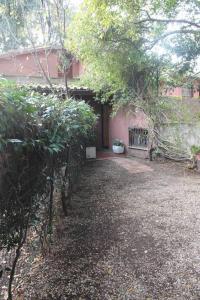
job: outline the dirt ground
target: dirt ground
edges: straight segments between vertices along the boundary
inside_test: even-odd
[[[126,158],[116,159],[112,159],[89,162],[83,171],[78,189],[73,198],[73,207],[65,221],[65,227],[61,238],[57,241],[52,255],[42,261],[31,270],[31,275],[26,275],[27,283],[25,293],[29,295],[26,299],[52,299],[56,300],[69,299],[113,300],[118,299],[128,300],[173,299],[200,299],[200,175],[191,171],[186,170],[185,165],[169,162],[148,162],[143,160]]]

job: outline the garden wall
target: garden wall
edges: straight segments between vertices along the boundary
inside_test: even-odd
[[[190,154],[190,150],[193,145],[199,146],[200,144],[200,123],[192,124],[186,124],[182,123],[178,124],[176,123],[174,124],[163,124],[160,128],[160,133],[163,139],[167,140],[173,143],[182,149],[185,150]]]
[[[200,122],[198,122],[198,113],[200,110],[200,104],[197,100],[195,101],[190,100],[190,101],[179,102],[187,104],[186,108],[188,109],[189,118],[191,119],[191,123],[187,122],[180,122],[163,124],[160,128],[160,137],[164,140],[170,142],[175,145],[176,149],[180,149],[180,153],[185,151],[189,160],[191,153],[190,149],[192,145],[200,146]],[[134,111],[133,109],[127,108],[123,108],[118,111],[114,116],[109,118],[109,147],[111,150],[112,146],[113,140],[118,139],[122,140],[125,145],[126,153],[135,156],[143,158],[148,158],[149,156],[148,152],[149,146],[145,149],[136,147],[129,147],[129,128],[149,128],[148,123],[148,119],[146,115],[142,111],[138,110]]]
[[[176,148],[182,150],[187,153],[188,159],[191,154],[191,146],[195,145],[200,147],[200,101],[197,99],[187,99],[180,101],[176,101],[174,108],[175,115],[177,111],[176,120],[170,122],[170,114],[169,119],[167,123],[165,123],[160,126],[160,135],[163,139],[168,141],[174,144]]]

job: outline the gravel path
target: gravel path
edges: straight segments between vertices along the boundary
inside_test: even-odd
[[[83,299],[99,300],[132,299],[142,300],[159,299],[200,299],[200,176],[190,171],[186,171],[184,166],[176,163],[146,162],[142,160],[123,158],[118,162],[117,159],[103,160],[88,163],[83,172],[78,190],[73,198],[73,208],[65,222],[65,228],[63,236],[56,244],[53,254],[32,271],[27,290],[33,296],[26,299]],[[123,160],[125,166],[132,165],[128,168],[123,168]]]

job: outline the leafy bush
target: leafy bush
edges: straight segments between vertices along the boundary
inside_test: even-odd
[[[96,118],[91,108],[83,101],[78,102],[72,99],[61,101],[54,96],[43,96],[34,92],[31,92],[24,88],[18,88],[15,84],[5,81],[0,81],[0,249],[5,248],[10,249],[17,246],[17,256],[26,238],[27,229],[37,221],[37,212],[41,206],[44,199],[48,199],[49,222],[50,228],[52,219],[53,193],[55,179],[61,178],[61,186],[64,190],[66,183],[71,187],[71,178],[72,170],[71,157],[75,158],[76,162],[79,166],[84,158],[83,152],[86,142],[92,131]],[[12,278],[11,277],[9,299],[12,299],[11,292]],[[61,176],[60,168],[65,168],[64,175]],[[66,209],[64,201],[62,209]],[[11,273],[13,278],[14,272]]]

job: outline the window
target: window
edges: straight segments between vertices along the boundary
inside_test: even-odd
[[[148,144],[148,131],[147,129],[139,128],[129,128],[129,147],[140,148],[147,148]]]

